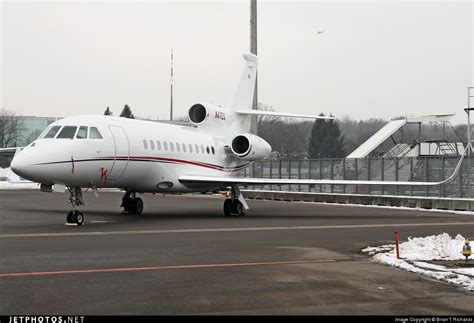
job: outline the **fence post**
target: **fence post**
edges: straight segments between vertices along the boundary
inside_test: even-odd
[[[384,167],[385,161],[383,157],[381,159],[381,181],[384,181],[385,176],[384,171]],[[383,185],[381,185],[381,195],[384,195],[384,190],[385,186]]]
[[[331,158],[331,172],[330,177],[331,175],[331,180],[335,179],[334,178],[334,160],[335,159]],[[334,193],[334,185],[331,184],[331,193]]]
[[[413,181],[414,181],[414,157],[411,157],[410,166],[410,180]],[[412,184],[410,188],[411,194],[412,197],[413,195],[413,190],[414,188]]]
[[[459,170],[459,197],[462,198],[463,196],[463,166],[462,164]],[[463,163],[464,165],[464,162]]]
[[[312,161],[310,158],[308,161],[308,178],[311,179],[312,179],[311,169],[311,165]],[[312,187],[313,186],[309,185],[308,190],[310,192],[312,192]]]
[[[319,176],[320,174],[319,178],[322,179],[322,169],[323,163],[321,158],[319,161],[320,166],[319,164],[320,168],[319,166]],[[322,186],[320,183],[319,187],[319,191],[321,194],[322,190]]]
[[[345,180],[346,178],[346,169],[345,164],[346,166],[345,159],[346,158],[342,158],[342,169],[343,167],[342,175],[342,179]],[[346,185],[342,185],[343,193],[344,195],[346,192]]]
[[[271,159],[270,162],[270,167],[269,165],[270,170],[269,177],[271,180],[273,177],[273,173],[272,175],[273,169],[273,159]],[[273,191],[273,185],[270,185],[270,191]]]
[[[301,179],[301,159],[299,159],[298,162],[298,179]],[[301,185],[298,185],[298,191],[301,192]]]
[[[399,162],[399,158],[397,157],[395,157],[395,181],[399,181],[399,174],[398,170]],[[399,187],[398,184],[395,188],[395,195],[399,195]]]
[[[445,176],[445,159],[443,154],[442,159],[442,165],[441,169],[442,173],[442,177],[441,177],[444,182]],[[440,197],[445,197],[445,186],[446,185],[442,184],[440,190]]]
[[[367,157],[367,180],[370,181],[371,179],[371,162],[370,157]],[[370,196],[371,192],[371,187],[372,186],[368,185],[368,193]]]
[[[355,180],[358,180],[358,159],[355,159]],[[355,193],[357,194],[359,193],[358,189],[359,185],[356,185],[355,189]]]
[[[291,168],[292,170],[291,163],[291,159],[288,159],[288,179],[291,179]],[[292,189],[292,187],[290,184],[288,187],[289,191],[293,190]]]
[[[429,180],[429,176],[428,161],[428,157],[425,156],[425,181],[428,182]],[[426,196],[430,195],[428,193],[428,189],[429,189],[427,185],[425,188],[425,196]]]

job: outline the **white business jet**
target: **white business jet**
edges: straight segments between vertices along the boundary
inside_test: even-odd
[[[41,191],[50,192],[59,188],[69,192],[72,209],[67,215],[67,223],[80,225],[84,224],[84,216],[77,208],[85,203],[82,196],[83,189],[91,189],[96,193],[98,188],[119,188],[125,191],[121,205],[125,212],[139,214],[143,212],[143,202],[135,193],[199,192],[210,191],[222,187],[231,187],[231,196],[224,201],[224,212],[227,216],[233,214],[244,215],[248,207],[238,185],[299,184],[370,184],[417,185],[439,185],[452,179],[462,163],[462,158],[452,176],[443,182],[401,182],[277,179],[243,178],[238,176],[251,162],[265,158],[271,153],[271,147],[264,139],[249,133],[251,115],[271,115],[296,118],[330,118],[326,117],[252,110],[258,58],[252,54],[244,54],[245,64],[242,75],[230,104],[225,107],[204,103],[196,103],[189,110],[189,118],[193,127],[114,117],[90,115],[65,118],[53,123],[32,143],[16,154],[11,163],[11,169],[21,177],[41,184]]]

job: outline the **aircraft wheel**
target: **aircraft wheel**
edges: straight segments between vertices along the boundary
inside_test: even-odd
[[[76,210],[72,211],[70,211],[67,215],[67,216],[66,220],[68,224],[76,224],[80,226],[83,225],[84,221],[84,216],[80,211]]]
[[[224,206],[223,208],[225,216],[231,216],[232,212],[232,200],[230,199],[226,199],[224,202]]]
[[[73,215],[73,211],[69,211],[71,212],[68,212],[66,219],[66,223],[71,224],[69,223],[74,223]]]
[[[232,213],[241,216],[245,216],[244,208],[242,203],[238,200],[234,200],[232,203]]]
[[[133,199],[133,213],[138,214],[142,214],[144,206],[143,201],[141,198],[137,198]]]
[[[124,210],[124,212],[131,213],[132,211],[133,213],[134,207],[133,199],[129,197],[128,198],[124,198],[122,201],[122,206]]]
[[[74,214],[74,219],[75,221],[74,222],[78,224],[76,225],[82,226],[84,222],[84,217],[82,213],[78,211],[75,211]]]

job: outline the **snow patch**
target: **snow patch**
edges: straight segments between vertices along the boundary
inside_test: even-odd
[[[399,244],[401,260],[396,258],[395,244],[391,244],[375,247],[367,247],[361,251],[373,257],[373,261],[426,276],[438,280],[453,284],[459,285],[468,290],[474,290],[474,268],[451,268],[436,264],[429,263],[428,261],[464,261],[465,257],[461,253],[465,238],[459,234],[453,238],[446,233],[424,237],[409,238],[407,242]]]

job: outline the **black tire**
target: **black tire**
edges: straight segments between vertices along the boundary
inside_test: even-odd
[[[141,198],[137,198],[133,199],[133,213],[138,215],[142,214],[144,206],[143,201]]]
[[[225,216],[231,216],[232,212],[232,204],[233,204],[231,199],[226,199],[224,202],[224,204],[223,208]]]
[[[121,205],[124,209],[125,212],[133,212],[134,210],[134,202],[132,198],[128,197],[129,198],[124,198],[122,201],[122,205]]]
[[[241,216],[245,216],[244,208],[242,203],[238,200],[234,200],[232,203],[232,213]]]
[[[68,212],[66,219],[66,223],[70,224],[71,223],[76,223],[74,222],[73,211],[69,211],[71,212]]]
[[[82,226],[84,222],[84,217],[82,213],[78,211],[75,211],[75,223],[80,226]]]

